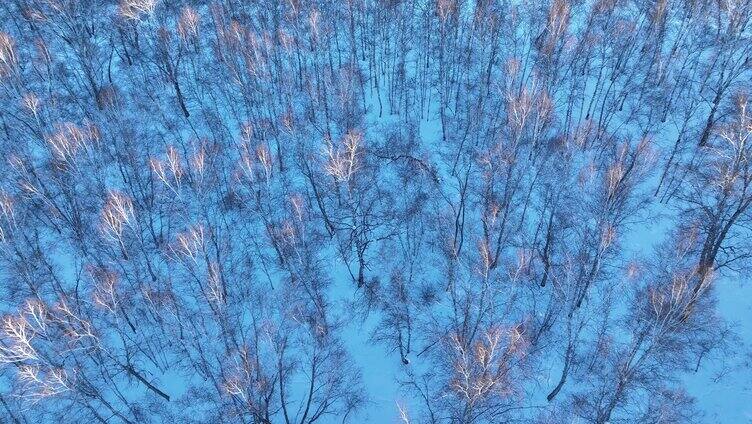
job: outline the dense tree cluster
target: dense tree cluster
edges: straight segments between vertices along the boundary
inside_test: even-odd
[[[365,337],[393,352],[404,394],[393,404],[395,417],[409,423],[585,422],[683,423],[703,420],[681,378],[725,350],[735,333],[718,315],[714,293],[719,279],[744,269],[752,252],[752,113],[748,93],[752,86],[751,0],[263,0],[8,0],[0,3],[0,313],[0,418],[8,423],[292,423],[355,422],[375,389],[364,382],[342,329],[367,318],[378,323]]]

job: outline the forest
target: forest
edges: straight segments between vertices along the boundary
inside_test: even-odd
[[[12,424],[81,423],[143,424],[172,423],[312,424],[317,423],[478,424],[490,423],[597,424],[752,423],[752,242],[752,0],[3,0],[0,4],[0,422]]]

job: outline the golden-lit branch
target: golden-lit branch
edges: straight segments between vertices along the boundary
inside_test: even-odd
[[[23,365],[19,367],[19,378],[24,387],[23,396],[27,398],[33,403],[37,402],[45,398],[56,396],[70,390],[69,385],[69,378],[67,373],[64,369],[54,368],[47,368],[46,371],[42,371],[41,367],[32,365]]]
[[[23,96],[22,100],[22,104],[32,115],[36,119],[38,119],[38,114],[40,110],[41,101],[38,96],[33,93],[28,93]]]
[[[123,238],[124,230],[131,226],[135,218],[134,213],[134,208],[131,199],[126,195],[117,191],[109,190],[105,204],[100,214],[101,219],[101,223],[100,227],[103,234],[111,240],[118,243],[125,249]]]
[[[90,272],[95,283],[95,285],[92,296],[95,304],[105,309],[111,313],[115,313],[118,307],[119,301],[117,293],[118,277],[116,273],[108,269],[97,267],[91,267]]]
[[[225,298],[224,285],[222,281],[221,271],[219,265],[215,262],[210,262],[208,269],[208,294],[209,300],[219,305],[225,304]]]
[[[548,20],[546,28],[547,34],[543,48],[543,53],[547,55],[552,54],[563,34],[566,32],[569,21],[570,11],[570,6],[567,0],[555,0],[551,2],[548,16]]]
[[[240,169],[243,175],[252,183],[258,180],[263,180],[268,185],[271,181],[274,169],[274,158],[270,150],[266,144],[260,144],[254,149],[250,144],[250,140],[245,140],[239,144],[240,156]],[[250,127],[247,127],[251,135]]]
[[[0,347],[0,362],[5,363],[15,363],[38,359],[38,354],[36,350],[31,344],[37,332],[23,315],[19,316],[7,316],[2,319],[2,329],[4,342]]]
[[[186,5],[182,10],[177,26],[178,33],[182,40],[190,40],[198,37],[199,31],[199,22],[200,18],[196,10]]]
[[[76,155],[79,151],[91,149],[93,143],[99,142],[99,130],[92,124],[86,124],[83,128],[71,123],[64,123],[56,126],[56,131],[46,138],[47,144],[53,157],[60,162],[74,164]]]
[[[337,147],[328,139],[325,151],[328,157],[328,161],[326,165],[326,171],[338,181],[348,183],[348,185],[360,166],[360,158],[362,154],[362,134],[354,130],[350,130],[345,135],[341,141],[341,145]]]
[[[399,402],[395,402],[399,413],[400,419],[403,424],[409,424],[412,422],[411,421],[408,414],[407,409],[404,405]]]
[[[0,242],[5,242],[6,237],[10,237],[11,231],[16,228],[16,219],[14,209],[13,199],[6,193],[0,190]]]
[[[201,225],[194,225],[187,230],[178,234],[175,242],[170,244],[171,251],[178,257],[183,256],[190,258],[194,263],[198,263],[199,256],[204,248],[204,227]]]
[[[0,31],[0,78],[6,77],[14,73],[18,64],[18,60],[15,43],[14,39],[8,34]]]
[[[132,20],[136,21],[141,20],[143,16],[153,14],[155,8],[159,0],[121,0],[119,7],[119,14],[128,20]]]
[[[486,330],[479,339],[468,347],[461,336],[454,334],[450,337],[452,352],[454,359],[454,376],[450,384],[451,390],[470,405],[475,405],[490,396],[504,397],[513,394],[514,388],[511,379],[512,361],[524,355],[525,342],[519,327],[513,327],[509,329],[494,327]]]

